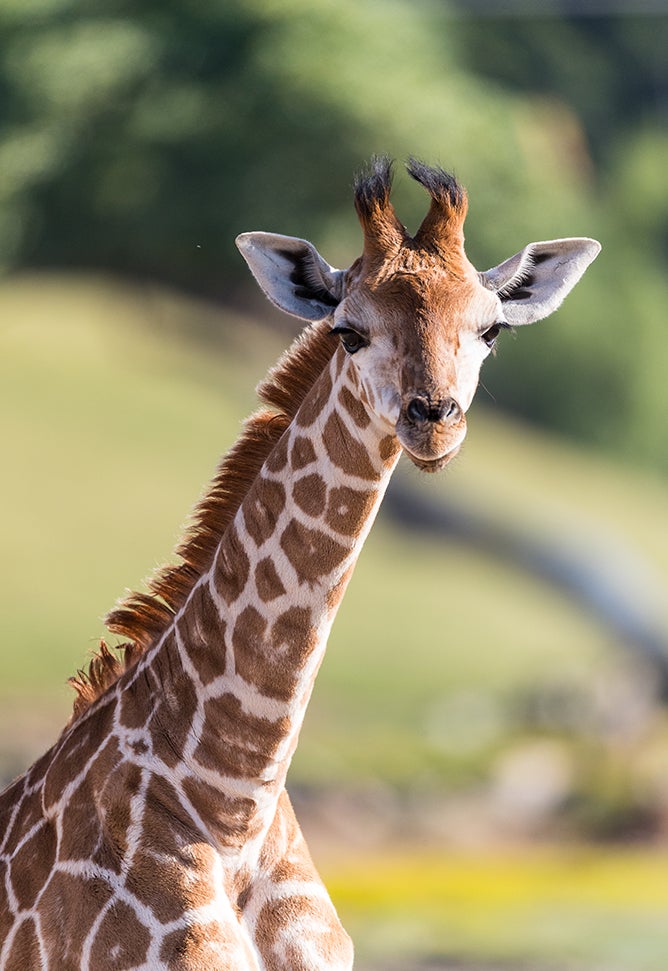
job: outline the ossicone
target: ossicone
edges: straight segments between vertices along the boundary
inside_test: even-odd
[[[431,198],[430,208],[414,238],[410,236],[398,218],[390,199],[393,162],[387,155],[373,156],[367,168],[356,177],[354,187],[355,206],[363,230],[365,256],[382,258],[394,255],[406,244],[437,251],[463,239],[463,225],[467,210],[467,192],[456,178],[439,167],[431,167],[413,157],[409,158],[406,167],[409,175],[426,189]]]
[[[393,161],[386,155],[373,156],[367,168],[356,176],[354,184],[354,198],[355,206],[363,231],[365,256],[383,258],[397,252],[407,238],[406,230],[397,217],[390,199]]]
[[[463,226],[468,207],[468,200],[466,190],[453,175],[438,167],[431,167],[420,161],[411,157],[406,165],[409,175],[425,188],[431,197],[430,208],[414,238],[415,244],[426,249],[437,249],[450,245],[457,240],[463,240]]]

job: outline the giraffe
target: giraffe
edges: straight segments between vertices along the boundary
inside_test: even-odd
[[[286,775],[335,613],[401,452],[428,473],[443,468],[460,449],[480,368],[502,329],[531,323],[553,312],[601,249],[596,241],[584,238],[533,243],[494,269],[478,274],[465,255],[462,235],[468,196],[448,173],[411,158],[407,170],[431,197],[428,212],[414,237],[401,224],[390,201],[392,162],[378,156],[356,181],[354,198],[363,233],[363,254],[346,270],[333,269],[306,240],[261,232],[243,233],[236,242],[262,290],[279,308],[309,323],[258,390],[265,408],[250,418],[198,508],[179,551],[180,562],[155,574],[146,593],[128,595],[106,619],[111,631],[127,638],[118,655],[103,643],[87,669],[72,680],[77,693],[72,719],[55,745],[0,796],[0,968],[99,971],[164,969],[246,971],[339,971],[352,967],[353,949],[310,857],[285,788]]]

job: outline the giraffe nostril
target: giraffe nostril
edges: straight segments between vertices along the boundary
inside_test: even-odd
[[[437,420],[443,421],[449,424],[456,422],[461,418],[462,414],[461,409],[457,402],[454,398],[449,397],[442,400],[438,406],[438,416]]]
[[[460,419],[462,414],[460,407],[455,399],[449,396],[433,403],[428,398],[417,396],[408,403],[406,410],[406,417],[414,424],[423,424],[428,422],[452,424]]]
[[[408,404],[406,410],[406,414],[409,420],[414,423],[422,423],[428,421],[430,417],[430,409],[426,400],[421,397],[414,397]]]

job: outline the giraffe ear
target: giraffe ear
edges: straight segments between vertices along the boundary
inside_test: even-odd
[[[306,240],[275,234],[260,232],[249,232],[237,237],[236,244],[264,293],[280,309],[294,316],[311,321],[321,320],[331,315],[342,298],[344,272],[331,267],[319,254],[313,245]]]
[[[600,252],[601,246],[596,240],[585,238],[570,238],[531,243],[518,253],[498,266],[481,274],[481,280],[487,288],[496,291],[501,300],[506,319],[511,326],[522,326],[544,318],[556,310],[566,296],[579,280],[589,265]]]

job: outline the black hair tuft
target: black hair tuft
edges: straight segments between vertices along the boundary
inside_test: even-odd
[[[432,167],[411,156],[406,164],[406,168],[410,176],[424,187],[434,199],[450,208],[459,209],[465,204],[465,191],[455,177],[439,167]]]
[[[368,213],[379,206],[383,207],[388,204],[392,183],[392,173],[393,161],[386,155],[374,155],[366,169],[357,174],[354,181],[354,188],[355,204],[358,212]]]

